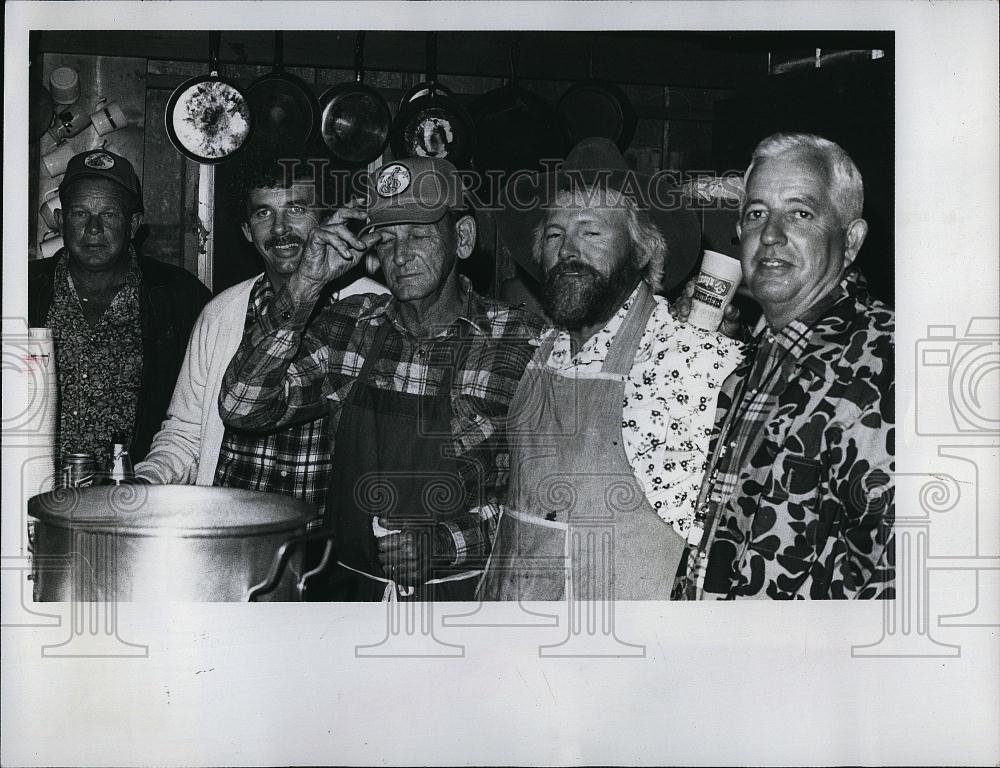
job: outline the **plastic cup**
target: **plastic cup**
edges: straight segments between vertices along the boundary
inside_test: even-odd
[[[699,274],[697,280],[688,322],[705,330],[716,331],[721,323],[725,309],[733,298],[742,276],[740,261],[715,251],[705,250]]]

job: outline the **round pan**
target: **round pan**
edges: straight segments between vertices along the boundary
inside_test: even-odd
[[[324,93],[322,97],[321,136],[328,149],[334,157],[351,165],[365,165],[381,156],[389,140],[391,117],[387,103],[377,90],[364,84],[363,51],[365,33],[361,31],[357,35],[355,43],[355,82],[338,84]]]
[[[617,85],[593,78],[592,56],[588,54],[588,79],[571,86],[562,96],[556,108],[569,147],[574,146],[585,138],[595,136],[604,137],[613,140],[621,151],[625,152],[634,137],[637,121],[635,111],[627,95]]]
[[[283,32],[275,31],[275,58],[273,71],[258,78],[247,88],[246,93],[254,117],[255,139],[279,143],[285,147],[301,149],[309,143],[317,129],[319,109],[314,93],[306,82],[293,74],[284,71]]]
[[[450,91],[437,82],[437,54],[435,33],[428,33],[427,52],[428,68],[428,79],[410,89],[404,97],[390,131],[390,144],[395,157],[402,158],[415,156],[445,158],[459,168],[466,168],[470,166],[476,143],[473,121],[467,110],[457,101]]]
[[[550,105],[541,96],[517,85],[516,46],[510,50],[510,81],[501,87],[483,94],[474,101],[470,109],[475,124],[477,152],[475,160],[476,169],[482,172],[489,170],[501,170],[509,174],[518,170],[538,170],[543,159],[562,159],[565,151],[565,143],[558,117]]]
[[[253,132],[253,114],[246,96],[233,81],[218,76],[218,56],[221,32],[209,32],[210,44],[210,74],[189,79],[176,88],[168,100],[165,110],[165,126],[170,141],[181,154],[200,164],[215,164],[227,160],[246,146]]]

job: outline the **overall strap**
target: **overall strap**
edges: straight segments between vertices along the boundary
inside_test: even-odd
[[[603,372],[626,376],[631,369],[642,334],[656,306],[653,295],[646,283],[641,282],[634,303],[629,310],[616,335],[602,368]]]
[[[391,323],[387,318],[377,331],[371,347],[365,355],[365,360],[359,373],[351,388],[345,403],[353,401],[360,388],[371,375],[387,338],[391,330]]]

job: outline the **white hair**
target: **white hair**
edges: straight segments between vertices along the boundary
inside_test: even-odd
[[[862,217],[864,195],[862,177],[852,158],[837,144],[825,138],[813,134],[780,132],[771,135],[761,141],[754,150],[751,161],[744,175],[744,189],[758,160],[777,157],[791,151],[806,151],[812,153],[825,165],[830,182],[830,198],[844,226]]]
[[[664,262],[667,255],[667,245],[663,235],[648,213],[640,208],[632,197],[617,190],[609,190],[605,188],[593,188],[588,186],[584,188],[586,192],[610,193],[602,195],[602,202],[624,209],[628,236],[630,242],[632,263],[641,270],[643,279],[654,293],[661,288],[664,269]],[[543,233],[549,214],[544,213],[533,234],[532,255],[537,264],[541,264],[543,245]]]

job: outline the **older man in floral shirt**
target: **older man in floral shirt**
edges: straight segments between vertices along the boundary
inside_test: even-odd
[[[754,351],[724,384],[717,416],[718,433],[690,533],[685,572],[675,587],[675,598],[893,598],[893,491],[890,478],[894,468],[894,311],[868,295],[863,277],[852,266],[868,230],[862,217],[863,189],[861,176],[850,157],[835,143],[809,134],[776,134],[759,143],[746,176],[746,192],[739,225],[743,273],[748,287],[763,308]]]

